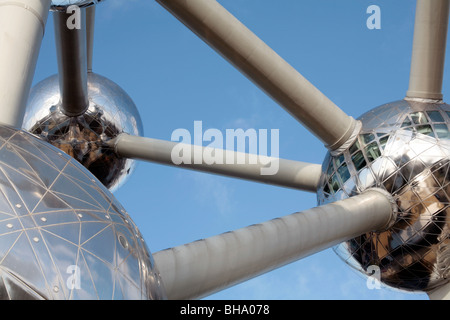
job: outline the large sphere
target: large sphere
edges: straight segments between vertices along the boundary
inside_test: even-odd
[[[153,259],[139,231],[128,214],[107,189],[76,161],[52,146],[27,133],[0,125],[0,299],[159,299],[165,297]]]
[[[333,157],[328,154],[323,164],[323,171],[318,192],[318,203],[323,204],[332,202],[359,194],[372,187],[382,188],[392,194],[399,210],[396,222],[390,229],[382,232],[369,232],[342,244],[336,248],[337,253],[352,266],[369,274],[376,270],[373,266],[379,267],[382,282],[394,288],[416,291],[428,291],[440,286],[450,280],[450,241],[449,237],[450,221],[450,135],[448,126],[450,122],[450,105],[407,101],[402,100],[377,107],[361,116],[362,130],[354,144],[341,155]]]
[[[142,123],[137,108],[129,96],[118,85],[104,77],[94,73],[89,73],[88,80],[89,107],[85,114],[77,117],[68,117],[61,111],[59,83],[57,75],[52,76],[36,84],[31,91],[23,124],[23,128],[41,137],[48,142],[59,148],[77,160],[96,176],[110,191],[114,191],[123,184],[135,168],[135,160],[123,158],[116,155],[113,149],[108,145],[108,141],[114,138],[121,133],[126,133],[134,135],[143,135]]]

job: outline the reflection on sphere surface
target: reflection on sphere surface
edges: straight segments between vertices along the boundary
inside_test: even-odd
[[[108,144],[109,140],[124,132],[134,135],[143,135],[142,123],[136,107],[131,99],[118,85],[104,77],[90,72],[88,78],[89,108],[84,115],[76,117],[68,117],[61,111],[58,75],[52,76],[40,82],[32,88],[24,121],[23,128],[37,135],[70,155],[90,170],[109,190],[114,191],[125,182],[134,169],[136,164],[135,160],[122,158],[116,155]]]
[[[450,221],[450,136],[448,124],[450,123],[450,106],[446,104],[416,102],[401,100],[378,107],[362,115],[359,119],[362,123],[362,131],[353,145],[341,155],[332,157],[328,152],[323,164],[323,170],[318,191],[318,201],[320,205],[347,198],[374,187],[381,188],[389,192],[393,197],[399,210],[396,222],[389,230],[381,232],[369,232],[337,246],[335,250],[347,263],[361,271],[370,274],[371,266],[378,266],[381,273],[381,281],[389,286],[401,289],[415,291],[429,291],[449,281],[450,271],[448,262],[450,258],[449,231]]]
[[[5,126],[0,126],[0,299],[161,299],[166,297],[152,257],[139,230],[123,207],[105,187],[79,163],[58,149],[28,133]]]

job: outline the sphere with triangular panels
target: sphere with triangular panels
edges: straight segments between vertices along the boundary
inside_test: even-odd
[[[28,299],[165,299],[165,293],[151,254],[147,247],[141,234],[129,215],[109,191],[87,170],[72,158],[49,144],[26,132],[0,125],[0,299],[24,300]]]
[[[369,275],[378,269],[381,282],[391,287],[412,291],[428,291],[447,283],[450,279],[450,134],[450,104],[402,100],[383,105],[366,113],[359,118],[362,124],[361,132],[354,143],[341,154],[332,156],[329,152],[323,163],[323,170],[318,190],[318,205],[329,203],[359,194],[370,188],[382,188],[391,194],[398,209],[396,221],[390,229],[379,232],[369,232],[341,244],[334,249],[348,264]]]

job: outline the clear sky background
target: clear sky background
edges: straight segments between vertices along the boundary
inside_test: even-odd
[[[144,124],[144,136],[169,140],[174,129],[183,128],[193,131],[194,121],[201,120],[204,128],[228,129],[280,129],[280,157],[321,164],[327,151],[320,141],[307,131],[280,107],[158,4],[148,0],[106,0],[97,7],[94,60],[94,71],[113,80],[125,89],[137,105]],[[405,98],[408,84],[414,20],[415,0],[220,0],[222,4],[348,114],[356,118],[366,111],[384,103]],[[139,227],[150,249],[154,252],[317,206],[315,194],[149,163],[141,162],[128,182],[115,194]],[[368,290],[366,279],[343,263],[331,248],[211,296],[212,299],[428,299],[425,294],[407,294],[390,289]],[[50,16],[35,76],[35,83],[57,72],[52,18]],[[373,3],[381,8],[381,30],[368,30],[366,8]],[[444,82],[444,97],[448,96],[447,82]]]

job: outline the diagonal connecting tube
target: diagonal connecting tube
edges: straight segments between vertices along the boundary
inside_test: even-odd
[[[203,297],[310,255],[369,231],[383,230],[390,225],[395,218],[395,206],[391,201],[390,196],[377,189],[371,189],[362,194],[351,198],[276,219],[169,249],[157,252],[153,256],[159,271],[169,299],[195,299]]]
[[[331,150],[336,150],[355,136],[356,120],[346,114],[283,59],[215,0],[156,0],[164,7],[258,86],[321,140]]]

